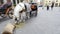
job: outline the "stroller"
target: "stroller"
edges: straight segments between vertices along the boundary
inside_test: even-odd
[[[47,6],[47,10],[49,10],[49,6]]]

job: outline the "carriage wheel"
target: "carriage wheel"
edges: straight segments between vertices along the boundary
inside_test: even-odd
[[[1,14],[1,17],[5,18],[7,17],[3,14]]]
[[[10,11],[9,10],[8,16],[11,20],[13,17],[13,13]]]
[[[13,16],[10,14],[8,16],[11,20]]]

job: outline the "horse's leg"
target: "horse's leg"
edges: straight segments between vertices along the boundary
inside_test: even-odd
[[[18,20],[16,16],[13,16],[13,20],[16,25],[18,22]]]
[[[18,23],[22,22],[21,21],[21,13],[19,13],[19,17],[17,17]]]
[[[21,12],[21,20],[20,18],[21,22],[23,21],[23,17]]]
[[[17,17],[16,19],[15,17],[16,24],[19,24],[19,17]]]

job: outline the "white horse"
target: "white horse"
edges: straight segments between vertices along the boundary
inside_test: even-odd
[[[19,21],[21,17],[22,16],[24,16],[20,14],[23,14],[25,10],[25,6],[24,3],[19,3],[19,5],[18,3],[14,9],[13,15],[13,19],[17,22],[14,23],[20,22]],[[23,11],[23,12],[22,13],[22,11]]]

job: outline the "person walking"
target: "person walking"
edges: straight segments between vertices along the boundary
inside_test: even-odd
[[[49,6],[47,4],[47,10],[49,10]]]
[[[51,8],[52,10],[54,6],[54,2],[52,2]]]
[[[47,2],[46,5],[47,10],[49,10],[49,4]]]

